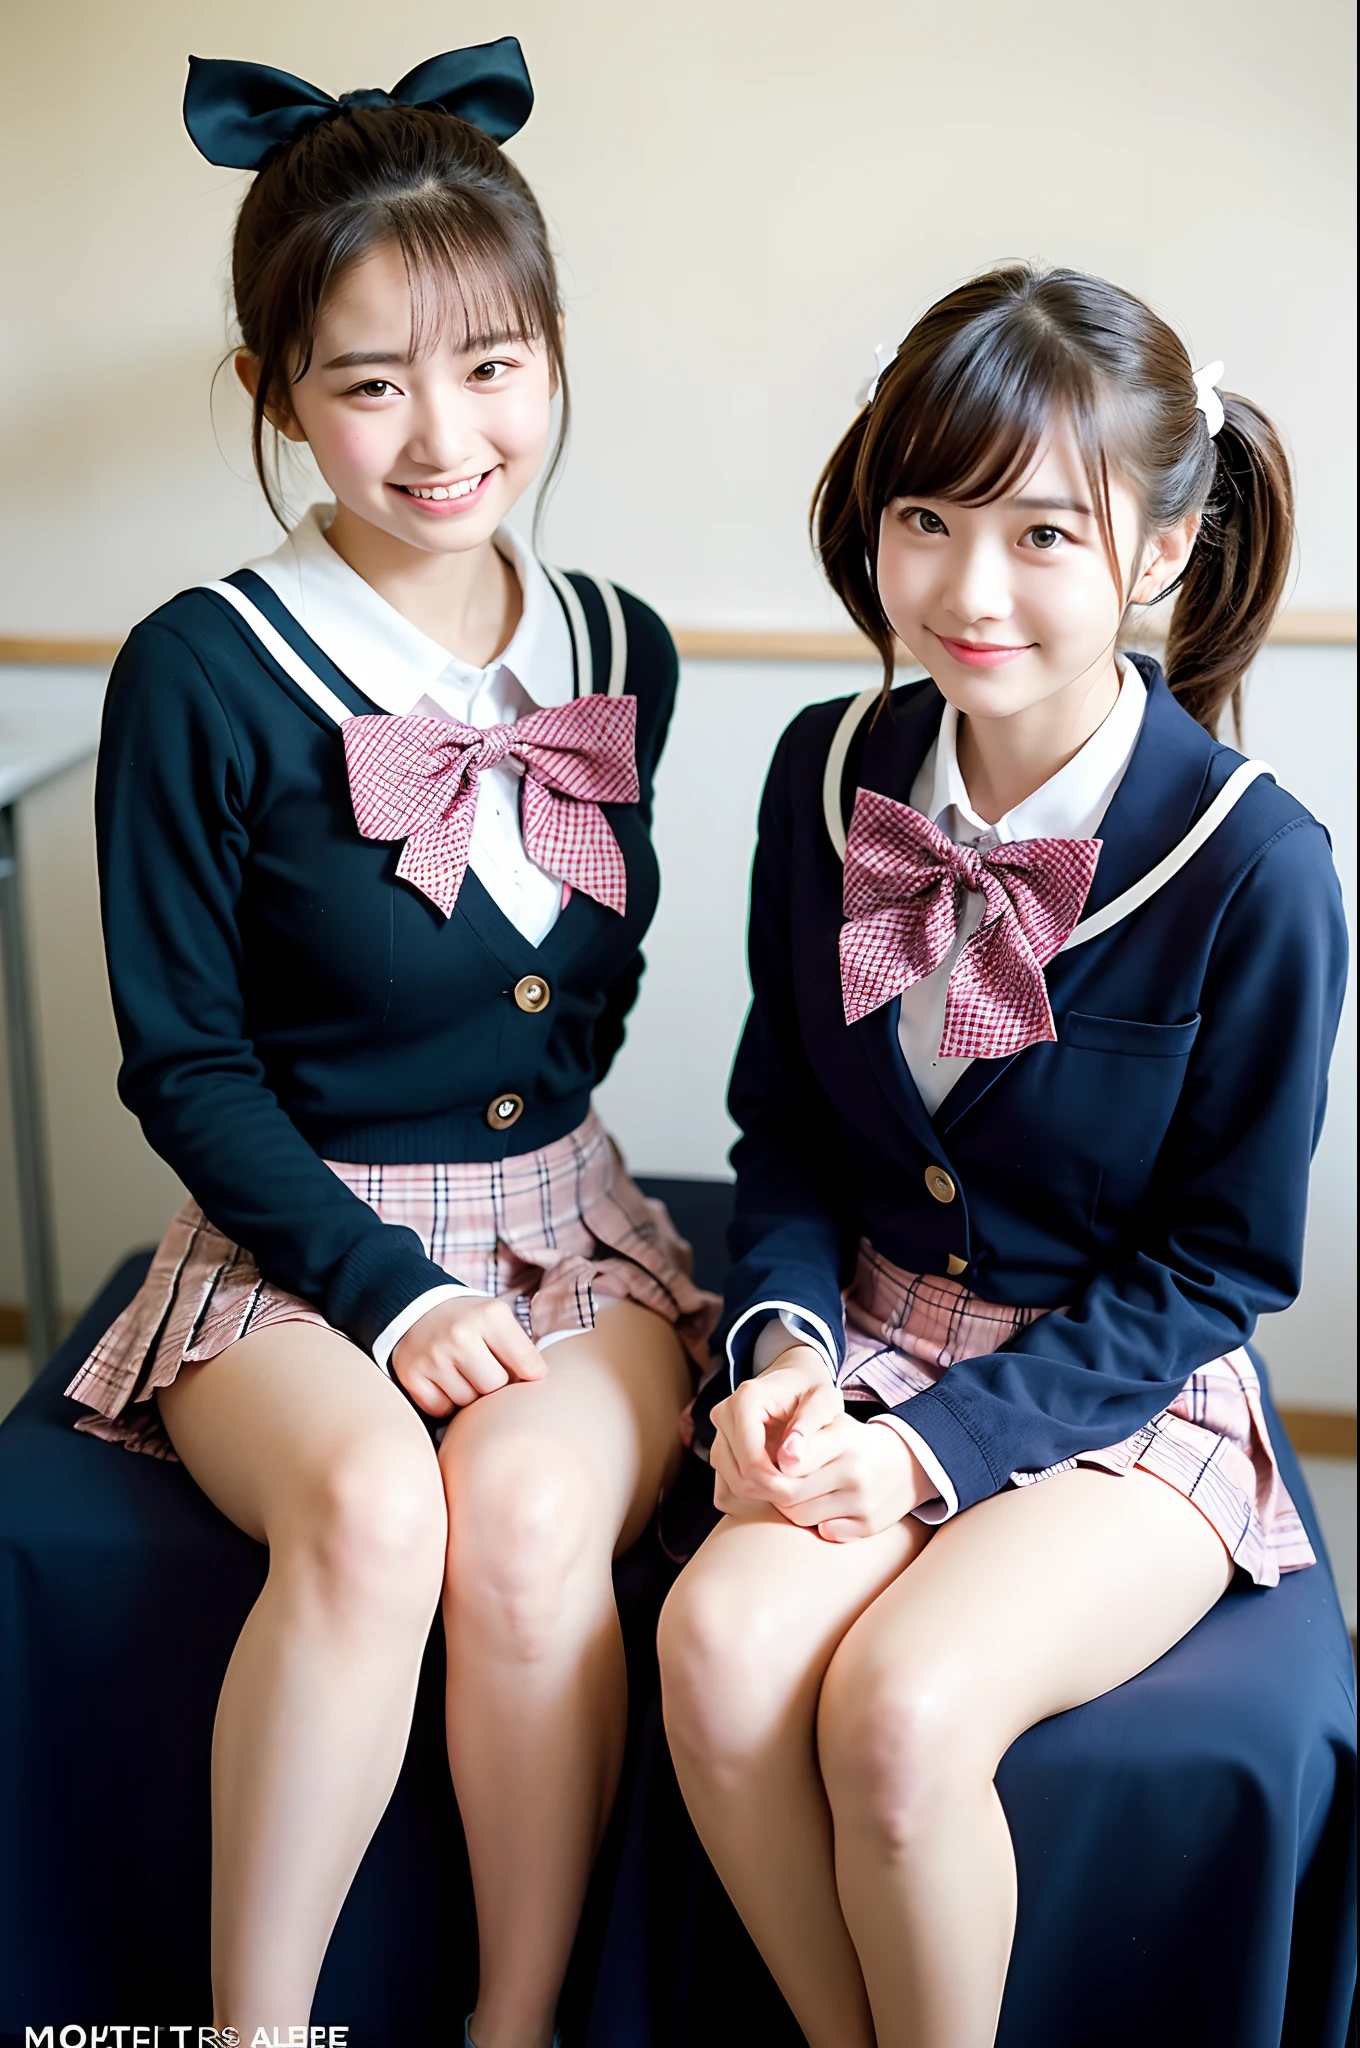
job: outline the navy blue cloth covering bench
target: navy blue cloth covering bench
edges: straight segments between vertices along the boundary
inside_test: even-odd
[[[1349,1644],[1326,1562],[1266,1593],[1239,1582],[1190,1637],[1147,1673],[1098,1702],[1032,1729],[1005,1757],[999,1779],[1020,1865],[1020,1923],[999,2041],[1006,2048],[1339,2048],[1347,2038],[1354,1981],[1354,1679]],[[0,1434],[0,2048],[19,2048],[27,2025],[207,2022],[208,1763],[215,1698],[234,1639],[264,1576],[265,1554],[218,1515],[180,1469],[74,1434],[61,1386],[139,1282],[144,1254],[121,1267]],[[680,1802],[661,1731],[652,1643],[656,1615],[675,1569],[648,1538],[616,1568],[634,1691],[626,1779],[583,1922],[562,2011],[569,2048],[789,2048],[801,2039],[699,1848]],[[352,2048],[443,2048],[471,2000],[476,1948],[466,1861],[442,1749],[442,1653],[436,1632],[427,1657],[406,1767],[339,1921],[322,1976],[315,2019],[350,2026]],[[728,1189],[720,1183],[653,1183],[695,1245],[704,1284],[720,1282]],[[1276,1436],[1285,1477],[1320,1552],[1322,1543],[1303,1478],[1281,1429]]]

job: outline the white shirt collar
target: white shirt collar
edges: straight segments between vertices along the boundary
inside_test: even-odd
[[[1080,749],[1056,774],[992,825],[981,819],[971,806],[957,756],[958,712],[947,702],[936,741],[913,786],[911,804],[958,841],[970,843],[984,835],[999,845],[1036,837],[1084,838],[1094,835],[1124,775],[1138,739],[1146,703],[1146,688],[1134,664],[1120,661],[1120,693],[1104,722]]]
[[[523,591],[523,612],[511,640],[501,655],[483,670],[466,663],[420,631],[347,564],[324,538],[335,507],[320,503],[313,506],[274,553],[246,565],[266,582],[304,629],[350,681],[385,712],[405,716],[427,695],[469,717],[475,701],[491,683],[500,705],[489,707],[497,717],[514,706],[504,687],[512,678],[534,706],[549,707],[570,701],[575,687],[571,634],[559,600],[540,562],[509,527],[498,528],[494,544],[515,570]]]

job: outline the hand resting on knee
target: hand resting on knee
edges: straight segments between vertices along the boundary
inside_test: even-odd
[[[541,1380],[547,1370],[543,1357],[521,1327],[506,1300],[470,1294],[436,1304],[417,1320],[394,1347],[391,1363],[394,1376],[424,1414],[442,1418],[513,1381]]]
[[[867,1427],[849,1417],[822,1355],[811,1347],[796,1345],[781,1353],[762,1373],[743,1383],[712,1412],[717,1434],[712,1452],[716,1504],[723,1512],[740,1514],[745,1504],[771,1504],[793,1524],[815,1530],[825,1541],[842,1542],[877,1533],[898,1521],[938,1490],[906,1442],[891,1429]]]

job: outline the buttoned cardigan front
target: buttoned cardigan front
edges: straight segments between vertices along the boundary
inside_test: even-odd
[[[543,1147],[577,1127],[619,1046],[642,971],[640,943],[654,912],[660,883],[649,834],[653,779],[673,706],[678,664],[663,623],[627,591],[617,593],[627,631],[625,690],[636,697],[639,803],[603,807],[627,867],[624,916],[575,891],[536,945],[500,907],[471,861],[451,917],[395,875],[401,845],[364,840],[355,824],[340,733],[218,594],[201,589],[182,592],[135,629],[116,661],[106,701],[95,801],[102,905],[112,995],[123,1049],[119,1094],[212,1223],[254,1255],[265,1278],[305,1298],[367,1350],[413,1301],[453,1279],[426,1257],[414,1232],[382,1222],[323,1162],[491,1161]],[[381,711],[255,570],[229,578],[329,690],[355,713]],[[584,617],[596,678],[608,676],[612,642],[606,605],[591,578],[568,579]],[[492,1112],[507,1099],[524,1105],[508,1128]]]

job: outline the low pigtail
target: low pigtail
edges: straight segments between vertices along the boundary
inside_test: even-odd
[[[884,665],[884,693],[892,687],[897,643],[878,596],[872,561],[877,551],[877,532],[865,532],[864,454],[871,409],[865,406],[841,439],[818,480],[809,514],[812,543],[829,582],[853,620],[878,651]]]
[[[1271,421],[1240,395],[1223,394],[1225,420],[1214,441],[1217,469],[1201,528],[1177,597],[1166,649],[1166,676],[1173,694],[1202,726],[1215,733],[1224,705],[1231,702],[1235,726],[1240,735],[1242,681],[1265,641],[1284,594],[1291,564],[1294,529],[1294,493],[1288,459]]]

